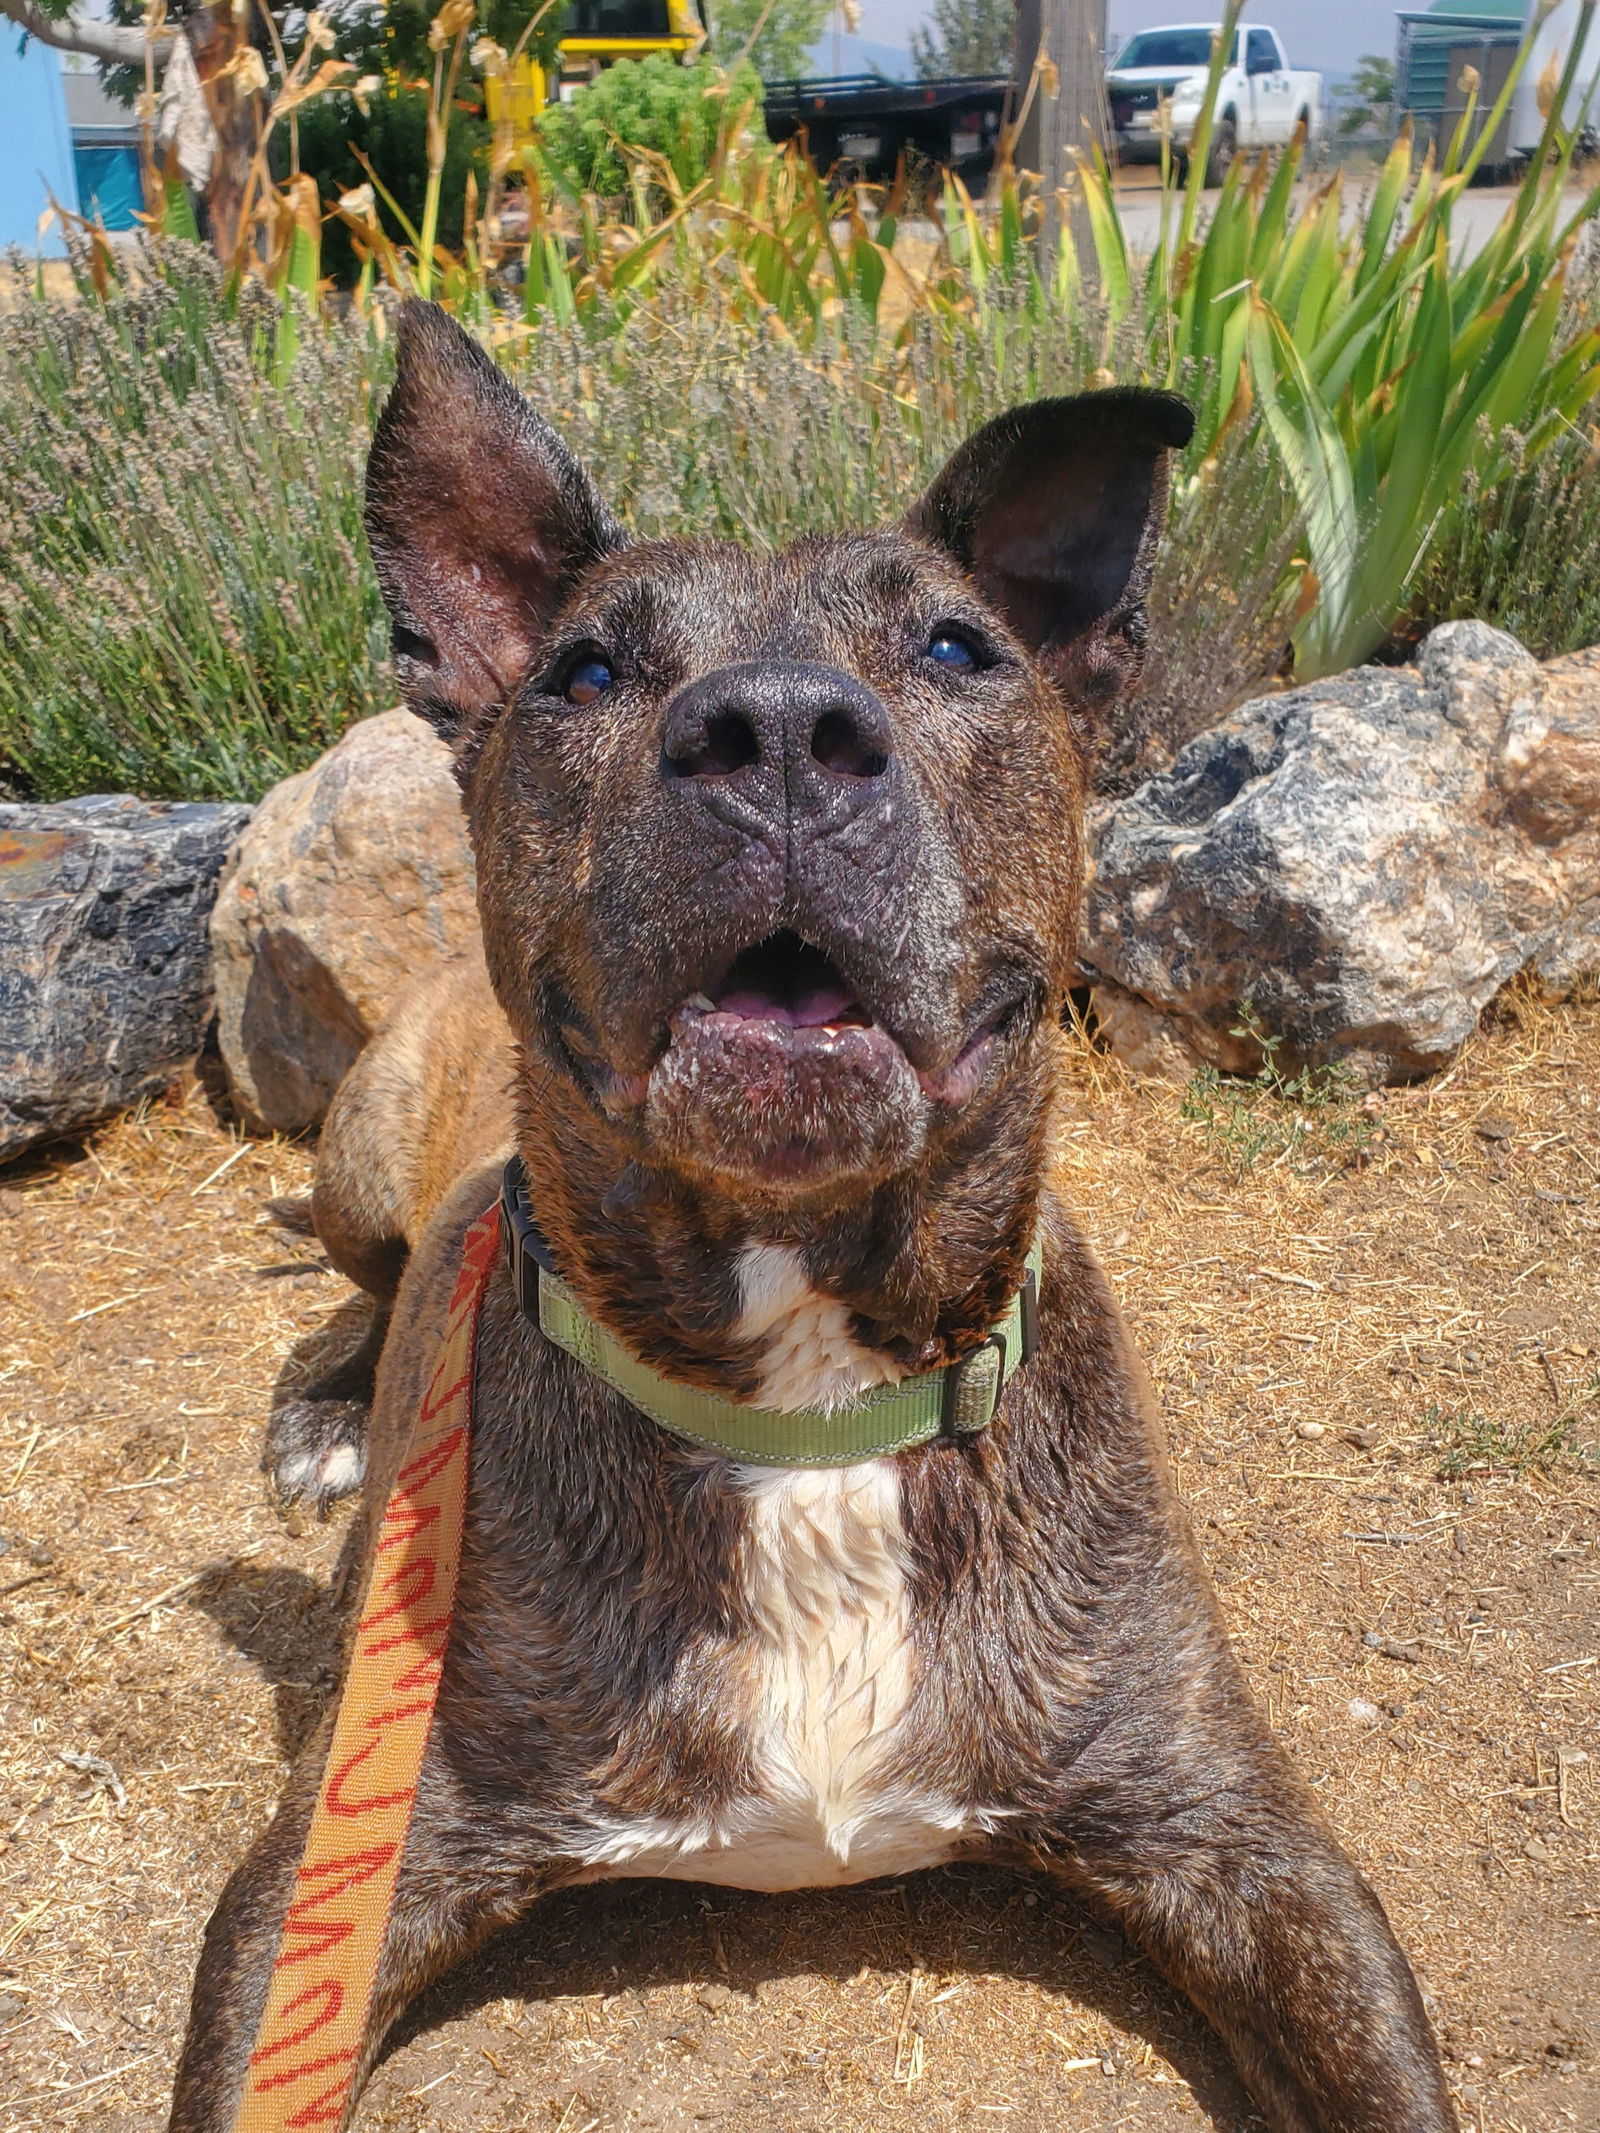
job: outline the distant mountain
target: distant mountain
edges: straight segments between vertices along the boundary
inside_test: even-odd
[[[890,80],[908,80],[914,77],[915,69],[908,50],[848,32],[826,31],[817,41],[808,55],[807,74],[817,76],[879,74]]]

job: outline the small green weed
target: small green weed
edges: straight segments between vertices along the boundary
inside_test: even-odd
[[[1596,1450],[1580,1441],[1577,1430],[1578,1408],[1600,1396],[1600,1381],[1596,1379],[1552,1421],[1530,1425],[1507,1423],[1467,1407],[1446,1411],[1434,1404],[1424,1409],[1419,1422],[1439,1453],[1439,1478],[1456,1481],[1486,1471],[1547,1473],[1558,1469],[1596,1463]]]
[[[1264,1162],[1283,1163],[1298,1171],[1343,1164],[1361,1157],[1373,1135],[1376,1123],[1362,1107],[1359,1077],[1343,1065],[1307,1066],[1288,1074],[1279,1060],[1283,1038],[1266,1030],[1251,1004],[1246,1001],[1233,1035],[1259,1048],[1263,1064],[1252,1078],[1229,1077],[1208,1064],[1190,1081],[1181,1104],[1181,1117],[1200,1128],[1207,1142],[1237,1178],[1247,1175]]]

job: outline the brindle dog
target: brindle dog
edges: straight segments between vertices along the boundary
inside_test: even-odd
[[[494,1200],[506,1115],[489,1083],[513,1059],[514,1135],[555,1262],[588,1311],[659,1372],[761,1406],[823,1406],[969,1353],[1002,1313],[1042,1240],[1041,1340],[983,1433],[837,1469],[746,1467],[695,1448],[649,1420],[532,1327],[500,1273],[482,1317],[470,1497],[456,1620],[370,2028],[367,2063],[410,1996],[550,1889],[645,1874],[767,1890],[832,1884],[978,1857],[1034,1866],[1102,1906],[1212,2020],[1277,2133],[1440,2133],[1455,2123],[1414,1979],[1375,1897],[1344,1855],[1248,1695],[1169,1480],[1151,1398],[1104,1277],[1048,1179],[1052,1110],[1081,876],[1085,767],[1095,728],[1137,672],[1169,451],[1191,432],[1181,401],[1120,390],[1015,409],[972,437],[899,526],[757,554],[714,541],[631,541],[562,445],[454,325],[413,305],[370,464],[368,517],[410,702],[454,741],[477,854],[487,973],[449,971],[371,1055],[331,1127],[317,1218],[340,1261],[382,1296],[411,1245],[377,1379],[368,1500],[381,1505],[434,1360],[466,1225]],[[277,1818],[228,1885],[207,1932],[172,2122],[185,2133],[221,2133],[233,2110],[325,1752],[326,1730],[306,1749]]]

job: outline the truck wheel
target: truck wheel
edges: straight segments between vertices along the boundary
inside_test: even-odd
[[[1208,187],[1218,187],[1223,183],[1237,150],[1237,135],[1235,123],[1231,117],[1223,117],[1217,122],[1210,140],[1203,182]]]

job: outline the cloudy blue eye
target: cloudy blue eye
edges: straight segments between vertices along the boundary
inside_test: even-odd
[[[927,656],[942,666],[956,670],[972,670],[977,663],[973,649],[965,639],[949,629],[942,628],[935,631],[927,648]]]
[[[562,691],[567,701],[580,708],[591,706],[613,683],[613,673],[606,661],[597,655],[586,655],[573,666],[567,675]]]

